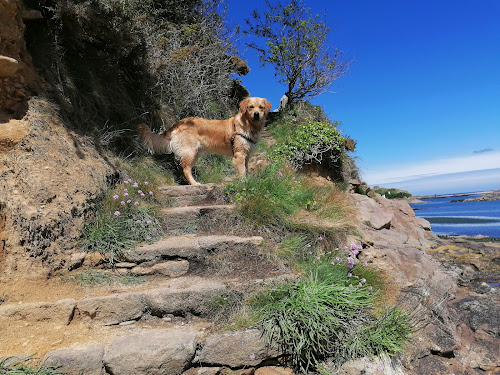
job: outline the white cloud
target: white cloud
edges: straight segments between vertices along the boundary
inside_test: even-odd
[[[441,159],[403,166],[391,167],[389,166],[380,170],[365,170],[363,174],[363,179],[370,185],[382,185],[396,182],[413,180],[419,178],[435,176],[445,174],[457,173],[500,168],[500,152],[496,151],[471,155],[470,156]]]

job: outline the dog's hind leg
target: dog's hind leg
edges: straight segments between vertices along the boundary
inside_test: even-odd
[[[192,173],[192,169],[197,159],[197,154],[192,155],[188,154],[184,154],[181,159],[181,165],[183,169],[183,173],[186,179],[190,185],[199,185],[199,183],[193,178]]]

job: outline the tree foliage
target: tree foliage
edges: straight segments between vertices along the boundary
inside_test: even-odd
[[[327,42],[327,36],[330,31],[319,15],[312,15],[310,11],[305,5],[303,0],[291,0],[289,4],[285,5],[279,0],[266,0],[267,11],[262,14],[255,9],[251,19],[246,20],[248,28],[244,33],[266,39],[265,45],[254,42],[248,43],[249,47],[256,49],[264,66],[270,64],[275,67],[276,75],[280,77],[280,83],[287,85],[286,95],[289,103],[299,100],[314,97],[327,91],[331,84],[348,71],[349,63],[343,60],[343,53],[336,48],[332,51]]]

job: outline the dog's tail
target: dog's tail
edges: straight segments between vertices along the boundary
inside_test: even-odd
[[[172,151],[170,144],[170,131],[168,130],[161,134],[157,134],[152,132],[149,127],[145,124],[140,124],[137,129],[138,131],[139,137],[144,145],[148,148],[149,152],[154,153],[160,154],[171,153]]]

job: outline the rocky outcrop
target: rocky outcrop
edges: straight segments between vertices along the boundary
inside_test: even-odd
[[[33,88],[39,86],[38,78],[32,65],[31,60],[26,50],[24,38],[25,27],[24,20],[33,19],[41,17],[39,13],[25,9],[21,0],[1,0],[0,5],[0,117],[0,124],[13,115],[19,118],[23,115],[27,107],[27,101]]]
[[[416,217],[407,202],[403,200],[389,200],[377,195],[373,198],[353,193],[353,200],[358,208],[361,225],[363,249],[360,259],[371,263],[383,270],[391,284],[392,299],[403,307],[414,312],[418,328],[411,343],[401,358],[401,364],[397,368],[385,366],[387,373],[416,374],[474,374],[479,373],[492,374],[500,371],[500,362],[494,350],[500,346],[498,331],[500,313],[498,309],[500,300],[497,286],[476,288],[464,278],[464,274],[470,274],[465,262],[449,262],[453,258],[443,256],[443,249],[457,249],[456,245],[441,239],[432,233],[428,222]],[[361,361],[355,365],[345,365],[349,370],[343,373],[355,374],[370,373]],[[476,252],[472,249],[462,248],[459,252],[469,258],[474,257]],[[475,261],[484,270],[488,270],[488,275],[492,274],[491,267]]]
[[[21,120],[11,120],[6,123],[0,123],[0,180],[0,249],[0,279],[7,278],[18,269],[22,269],[25,274],[36,276],[47,275],[57,269],[71,267],[72,260],[71,254],[75,252],[79,253],[78,240],[85,222],[94,211],[97,198],[102,195],[113,175],[113,168],[93,145],[67,129],[57,114],[57,108],[42,99],[31,99],[27,115]]]

